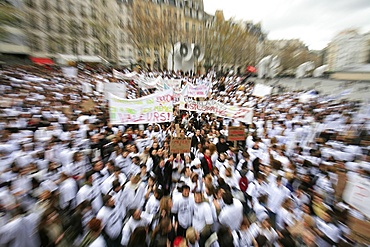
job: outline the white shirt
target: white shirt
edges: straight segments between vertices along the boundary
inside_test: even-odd
[[[151,195],[146,204],[145,211],[148,214],[153,216],[159,211],[160,201],[153,195]]]
[[[122,220],[121,215],[118,209],[118,207],[112,208],[105,206],[103,206],[99,211],[96,217],[102,221],[102,227],[107,235],[112,239],[116,239],[118,237],[121,232],[123,218]]]
[[[282,185],[281,184],[278,188],[276,184],[274,184],[270,186],[269,187],[267,191],[268,193],[268,198],[267,205],[269,209],[270,210],[274,213],[277,213],[277,211],[280,207],[285,198],[287,198],[288,197],[290,193],[289,189]]]
[[[243,207],[242,203],[238,200],[237,199],[233,199],[233,203],[230,205],[226,205],[222,208],[220,213],[218,217],[220,223],[228,227],[233,231],[239,229],[240,226],[243,219]]]
[[[187,227],[191,226],[193,213],[194,209],[194,203],[195,205],[194,198],[191,196],[185,197],[181,195],[181,197],[178,197],[177,200],[173,200],[173,206],[171,211],[175,214],[178,214],[178,221],[180,225],[184,228],[189,228]]]
[[[137,227],[143,226],[147,226],[151,223],[150,222],[147,218],[143,217],[142,217],[138,220],[133,219],[133,217],[130,217],[130,219],[128,221],[125,225],[122,231],[122,237],[121,244],[125,246],[127,244],[132,233]]]
[[[5,224],[0,227],[0,246],[4,245],[11,247],[19,247],[23,246],[32,247],[36,247],[40,245],[38,236],[37,235],[37,228],[39,221],[39,215],[35,213],[25,216],[18,217]]]
[[[77,204],[78,205],[84,201],[85,200],[91,201],[92,207],[94,212],[96,213],[100,210],[103,205],[102,196],[101,198],[100,190],[96,190],[92,187],[94,186],[87,185],[83,185],[85,186],[81,187],[76,196]]]
[[[195,203],[194,208],[193,215],[192,219],[193,217],[192,225],[196,231],[200,233],[206,225],[210,225],[213,224],[213,219],[211,210],[210,205],[206,202],[203,202],[199,203]]]
[[[75,204],[75,200],[74,200],[76,197],[78,188],[77,187],[76,181],[72,178],[69,178],[60,183],[59,189],[59,193],[60,207],[63,209],[65,209],[71,201],[71,206],[73,209],[76,205]]]
[[[280,207],[280,211],[279,209],[276,216],[276,222],[277,228],[278,230],[282,230],[286,228],[286,226],[290,227],[294,225],[296,221],[295,216],[292,212],[290,212],[284,208]]]
[[[123,190],[120,198],[118,203],[123,203],[125,206],[127,210],[134,209],[141,209],[145,201],[145,196],[144,198],[145,192],[145,184],[141,182],[140,183],[135,185],[130,182],[128,182],[125,186],[124,190]]]
[[[103,237],[103,236],[100,235],[96,240],[95,238],[95,241],[90,244],[89,247],[106,247],[106,243]]]

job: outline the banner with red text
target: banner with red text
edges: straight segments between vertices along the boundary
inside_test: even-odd
[[[188,84],[187,91],[187,96],[190,97],[207,98],[208,96],[209,90],[210,88],[209,83],[204,84],[198,85]]]
[[[110,93],[109,105],[110,121],[113,124],[137,124],[154,123],[167,122],[172,121],[173,117],[173,91],[174,90],[170,89],[165,91],[160,92],[147,96],[137,99],[124,99],[116,96]]]
[[[192,99],[188,98],[182,97],[180,101],[180,110],[196,111],[197,112],[212,113],[218,116],[226,118],[233,119],[243,122],[247,124],[251,124],[253,116],[253,110],[250,108],[234,106],[224,104],[215,100],[201,101],[196,101]]]

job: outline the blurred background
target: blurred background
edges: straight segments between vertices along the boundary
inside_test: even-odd
[[[360,67],[370,61],[370,33],[361,34],[355,30],[343,30],[322,50],[310,50],[300,39],[269,40],[262,24],[225,18],[222,10],[218,10],[214,13],[205,13],[203,0],[89,0],[83,1],[61,0],[2,0],[0,6],[0,62],[4,64],[35,63],[71,65],[81,62],[94,64],[100,63],[117,67],[130,67],[137,66],[148,69],[161,70],[169,68],[168,60],[177,42],[196,44],[204,50],[204,58],[195,65],[198,73],[212,68],[216,71],[230,71],[243,74],[248,66],[256,66],[261,59],[268,55],[278,56],[280,60],[278,75],[286,77],[294,76],[297,66],[311,60],[316,68],[324,64],[328,65],[326,73],[341,71],[351,65],[361,65],[357,70],[370,72],[370,67]]]

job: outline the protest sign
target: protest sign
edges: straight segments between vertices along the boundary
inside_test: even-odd
[[[181,79],[175,79],[171,78],[173,79],[166,79],[165,78],[164,83],[168,85],[169,87],[174,89],[174,91],[179,91],[181,87]]]
[[[152,144],[152,139],[150,138],[147,138],[143,139],[136,139],[135,143],[138,148],[140,153],[142,153],[144,151],[145,147],[153,145]]]
[[[78,69],[74,67],[63,67],[62,70],[64,77],[72,78],[76,78],[78,73]]]
[[[109,100],[109,94],[112,94],[117,96],[121,98],[126,98],[126,88],[125,84],[117,83],[104,83],[104,95],[105,99]]]
[[[191,139],[189,138],[172,138],[170,143],[170,147],[171,153],[186,153],[190,152],[191,143]]]
[[[196,85],[188,84],[187,92],[187,96],[189,97],[193,97],[204,98],[208,97],[209,87],[209,85],[207,84]]]
[[[238,141],[245,140],[245,132],[244,127],[239,127],[229,126],[228,129],[228,141]]]
[[[218,116],[226,118],[233,119],[243,122],[247,124],[251,124],[253,116],[253,110],[250,108],[234,106],[226,105],[220,102],[214,100],[202,101],[196,101],[189,98],[181,97],[180,104],[180,109],[183,110],[202,112],[208,113],[212,113]]]
[[[370,181],[360,176],[356,175],[356,176],[349,178],[347,179],[349,179],[346,184],[346,187],[343,193],[343,200],[350,205],[358,210],[365,215],[365,216],[370,217],[370,207],[367,205],[370,205]]]
[[[173,115],[173,102],[172,97],[173,93],[172,89],[160,92],[151,95],[136,99],[124,99],[111,94],[110,95],[109,104],[110,122],[113,124],[137,124],[154,123],[167,122],[172,121]]]
[[[261,84],[256,84],[254,87],[254,89],[252,94],[253,96],[262,97],[266,96],[271,94],[272,90],[272,87],[270,86],[265,85]]]
[[[95,104],[93,100],[91,99],[87,99],[89,100],[85,100],[80,104],[80,108],[81,106],[83,110],[87,112],[94,109],[95,108]]]

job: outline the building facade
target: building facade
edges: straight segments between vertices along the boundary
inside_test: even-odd
[[[369,34],[360,34],[355,30],[346,30],[341,32],[337,35],[334,38],[329,44],[327,48],[327,52],[326,59],[329,67],[329,71],[339,71],[344,69],[347,67],[351,67],[369,62],[370,45],[369,38]]]
[[[148,68],[160,69],[167,68],[168,57],[177,42],[193,43],[205,48],[207,56],[200,66],[217,67],[242,67],[255,64],[257,58],[256,45],[262,33],[260,25],[256,25],[251,22],[235,22],[231,20],[225,20],[221,10],[214,15],[205,14],[203,0],[88,0],[84,1],[62,0],[9,0],[10,4],[15,13],[21,13],[22,22],[0,30],[7,30],[6,45],[2,45],[1,53],[21,53],[35,57],[47,57],[59,62],[99,62],[106,61],[116,65],[127,66],[137,63]]]
[[[98,61],[100,58],[116,64],[129,63],[133,58],[134,53],[133,48],[128,39],[128,35],[126,30],[127,18],[127,12],[126,5],[122,2],[113,0],[95,1],[83,1],[61,0],[50,1],[46,0],[26,0],[23,7],[25,23],[24,28],[27,34],[30,51],[30,55],[35,56],[49,57],[57,59],[61,55],[68,60],[69,59],[90,62]]]

